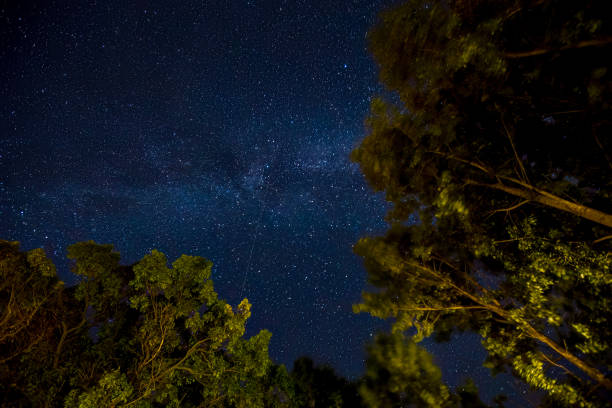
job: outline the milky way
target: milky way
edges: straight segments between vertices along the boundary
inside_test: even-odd
[[[365,135],[364,120],[372,94],[380,91],[375,66],[366,50],[365,33],[387,1],[274,1],[150,2],[145,6],[123,1],[72,1],[0,9],[0,127],[0,237],[20,241],[24,249],[43,247],[59,266],[61,278],[72,281],[65,258],[66,246],[82,239],[114,244],[126,263],[134,262],[155,247],[172,260],[184,253],[203,256],[215,262],[213,277],[219,295],[235,305],[244,296],[254,304],[248,335],[267,327],[273,334],[270,349],[273,359],[290,367],[294,358],[305,354],[336,367],[342,374],[356,376],[363,371],[363,344],[385,323],[351,311],[366,283],[364,267],[351,249],[360,236],[384,233],[387,203],[366,186],[357,166],[349,161],[349,153]],[[443,365],[451,384],[469,375],[487,377],[486,369],[471,369],[474,355],[480,365],[485,354],[473,353],[466,359],[448,357],[465,355],[465,351],[431,345],[448,362]],[[472,350],[477,340],[459,340]]]

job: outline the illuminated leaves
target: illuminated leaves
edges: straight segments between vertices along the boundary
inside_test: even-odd
[[[120,258],[111,245],[100,245],[90,241],[69,246],[69,257],[74,260],[73,271],[82,278],[75,287],[65,289],[56,278],[54,266],[41,249],[22,254],[15,243],[0,242],[1,290],[9,301],[3,304],[0,331],[0,392],[9,394],[13,402],[28,405],[79,407],[122,406],[139,407],[162,406],[262,406],[266,404],[280,406],[284,394],[274,394],[270,380],[274,367],[268,356],[269,332],[263,331],[247,340],[242,338],[251,307],[246,298],[234,309],[216,295],[211,278],[212,263],[204,258],[184,255],[169,266],[163,253],[153,251],[131,267],[118,265]],[[18,333],[21,342],[11,341]],[[18,328],[12,322],[21,322]]]
[[[609,228],[612,224],[610,183],[612,164],[609,156],[610,90],[611,77],[601,52],[609,46],[610,27],[601,22],[598,2],[561,4],[545,0],[532,7],[510,7],[509,3],[489,1],[472,2],[411,0],[382,14],[377,25],[369,32],[370,48],[380,68],[380,79],[399,99],[374,99],[367,123],[369,133],[352,155],[375,190],[384,191],[393,208],[386,217],[392,225],[385,237],[361,239],[354,248],[364,259],[371,286],[354,310],[393,320],[393,331],[414,333],[417,340],[431,334],[444,339],[455,329],[479,331],[489,355],[488,366],[497,370],[509,369],[533,387],[546,390],[551,397],[565,404],[589,404],[601,397],[591,387],[612,388],[612,382],[605,375],[612,335],[609,301],[612,288]],[[543,48],[529,49],[531,43]]]
[[[436,366],[431,355],[424,349],[418,346],[412,341],[405,338],[400,332],[390,335],[380,334],[375,339],[374,343],[367,347],[368,355],[366,361],[366,372],[359,391],[368,406],[374,408],[383,408],[401,406],[406,406],[410,404],[421,407],[446,407],[451,405],[451,393],[442,381],[440,369]]]

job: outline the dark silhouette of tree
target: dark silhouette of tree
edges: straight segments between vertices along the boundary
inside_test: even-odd
[[[295,361],[291,376],[295,384],[295,388],[296,402],[297,406],[305,408],[326,407],[353,407],[358,408],[364,406],[359,397],[356,383],[347,380],[339,376],[335,373],[334,369],[328,366],[316,366],[311,358],[305,357],[301,357]]]
[[[388,215],[391,226],[385,237],[361,239],[355,251],[364,257],[370,282],[380,290],[364,293],[364,303],[355,308],[382,318],[393,318],[396,330],[418,329],[417,338],[437,333],[441,338],[456,329],[480,332],[489,355],[487,364],[496,370],[509,369],[533,387],[544,390],[558,404],[590,406],[603,402],[612,388],[606,369],[610,362],[611,318],[610,314],[612,229],[612,152],[611,80],[608,54],[612,53],[612,33],[603,2],[455,0],[413,0],[384,13],[369,34],[370,48],[380,67],[380,79],[396,97],[374,99],[367,123],[370,133],[352,155],[375,190],[384,191],[394,206]]]

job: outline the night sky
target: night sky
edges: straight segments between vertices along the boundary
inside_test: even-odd
[[[125,263],[134,262],[155,247],[173,260],[184,253],[203,256],[214,261],[213,280],[220,296],[235,305],[244,296],[253,304],[248,336],[265,327],[273,333],[269,351],[273,359],[290,367],[299,355],[310,355],[319,363],[330,363],[341,374],[354,377],[363,372],[363,345],[386,324],[366,315],[354,315],[351,310],[365,286],[365,269],[351,247],[363,235],[381,234],[387,229],[383,218],[388,207],[382,195],[372,193],[348,155],[365,135],[364,121],[371,97],[380,91],[375,64],[366,51],[365,34],[378,12],[392,1],[314,1],[127,1],[123,0],[0,1],[0,238],[21,241],[23,250],[42,246],[55,261],[62,279],[73,283],[65,257],[68,244],[85,240],[114,244]],[[481,367],[485,354],[476,336],[463,335],[442,346],[424,342],[434,352],[449,384],[455,385],[472,375],[486,398],[501,392],[522,394],[508,375],[491,380],[487,369]],[[517,395],[516,405],[525,404]]]

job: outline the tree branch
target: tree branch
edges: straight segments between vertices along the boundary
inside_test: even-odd
[[[502,113],[501,118],[502,125],[507,136],[510,142],[515,158],[516,161],[521,171],[521,177],[522,175],[524,181],[528,183],[529,183],[529,178],[528,180],[527,174],[522,162],[519,157],[511,134],[507,127],[503,118],[503,114]]]
[[[548,362],[548,363],[561,369],[569,375],[573,377],[579,381],[579,382],[583,381],[580,378],[573,373],[566,367],[554,361],[550,358],[544,353],[539,351],[538,355],[544,360]]]
[[[612,235],[609,235],[602,237],[593,241],[592,244],[596,244],[600,242],[602,242],[609,239],[612,239]]]
[[[509,186],[502,183],[491,184],[468,181],[469,184],[473,184],[490,188],[505,192],[509,194],[567,212],[580,217],[597,223],[612,228],[612,215],[603,212],[580,204],[574,203],[532,186],[515,179],[501,176],[500,178],[514,182],[526,188],[522,189]]]
[[[467,164],[482,171],[490,176],[520,185],[523,189],[508,186],[500,182],[494,184],[484,183],[468,179],[465,183],[495,189],[527,200],[532,201],[573,214],[580,217],[597,223],[612,228],[612,215],[603,212],[580,204],[571,202],[520,180],[510,177],[497,175],[493,169],[479,163],[446,153],[435,151],[430,152],[438,155]]]
[[[66,339],[68,335],[80,329],[87,321],[86,316],[84,311],[84,316],[77,326],[69,329],[63,320],[61,323],[62,327],[62,334],[56,348],[54,355],[53,368],[56,369],[59,364],[59,357]],[[87,310],[87,304],[84,309]]]
[[[588,40],[579,42],[575,44],[567,45],[559,48],[547,49],[536,49],[528,51],[518,52],[507,52],[503,54],[506,58],[512,59],[529,57],[541,55],[549,53],[556,51],[563,51],[571,49],[577,49],[589,47],[593,47],[604,46],[608,44],[612,43],[612,38],[604,38],[602,39]]]
[[[406,308],[398,308],[399,311],[440,311],[451,310],[474,309],[487,309],[486,307],[482,306],[450,306],[446,307],[441,307],[437,308],[433,307],[428,307]]]
[[[601,142],[597,136],[597,135],[594,129],[592,132],[594,139],[601,150],[607,162],[609,167],[612,169],[612,159],[610,155],[608,153],[604,146]]]
[[[525,204],[529,203],[531,201],[529,200],[523,200],[517,204],[507,208],[498,209],[491,211],[490,215],[500,212],[509,212],[520,207]]]
[[[508,311],[497,305],[490,303],[486,300],[474,295],[467,290],[456,284],[450,279],[444,276],[427,266],[414,262],[404,262],[405,265],[417,268],[427,273],[436,277],[439,281],[444,283],[455,289],[458,293],[466,297],[483,308],[486,309],[509,322],[513,322],[517,328],[530,337],[549,347],[563,358],[571,363],[593,379],[608,389],[612,389],[612,381],[597,369],[587,364],[567,350],[558,345],[554,341],[538,331],[526,321],[517,321]]]

